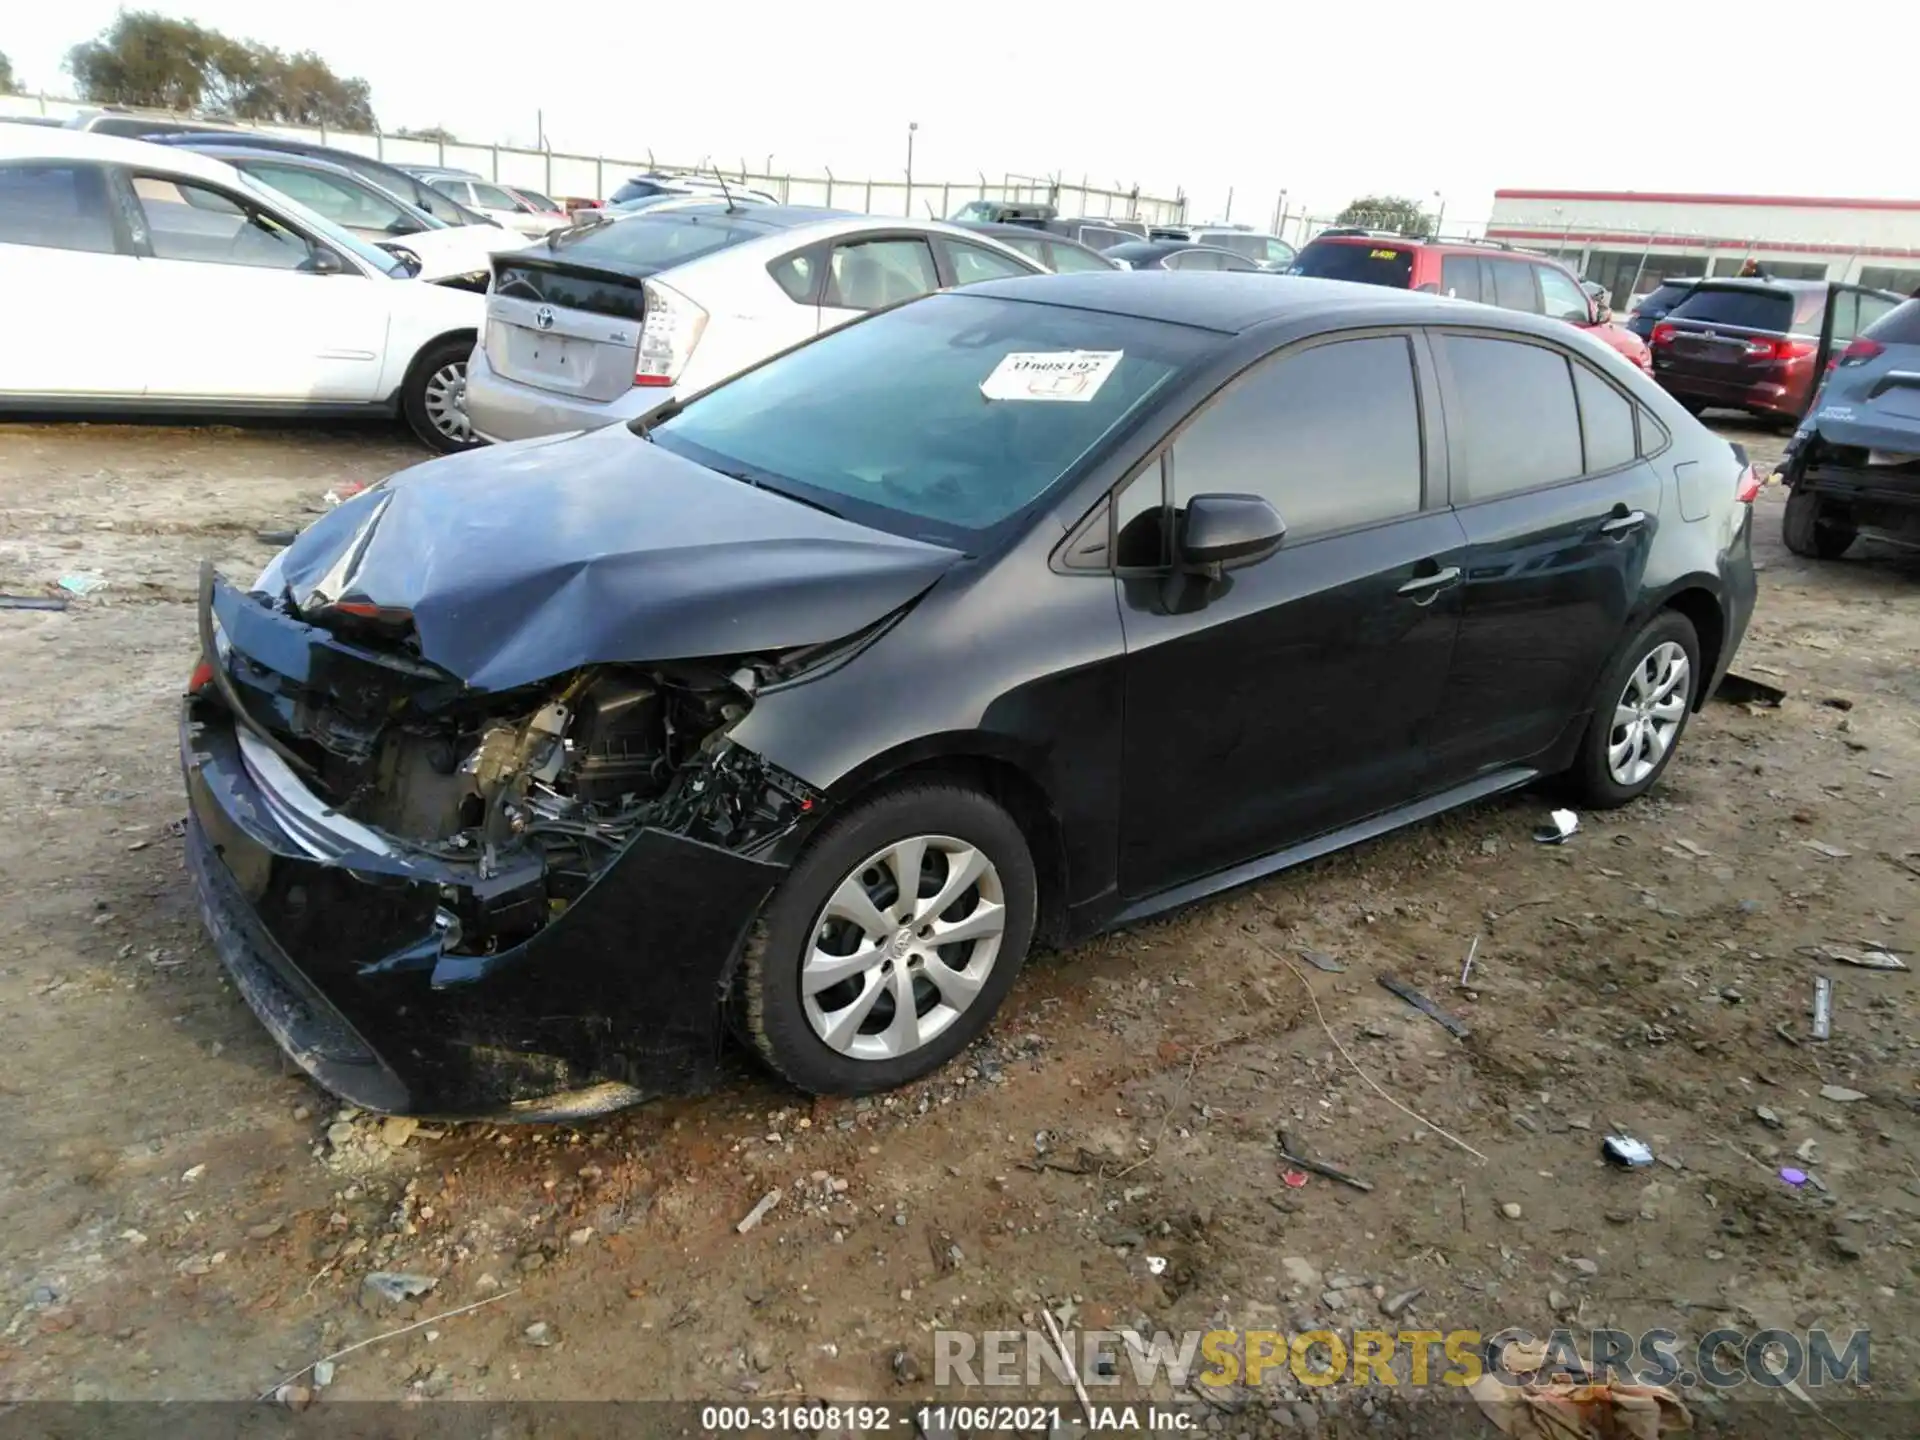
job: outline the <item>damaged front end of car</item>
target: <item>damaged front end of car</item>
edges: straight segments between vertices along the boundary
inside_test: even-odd
[[[481,690],[421,656],[407,612],[325,593],[243,592],[204,568],[199,596],[202,655],[183,705],[182,756],[191,802],[189,855],[210,933],[246,998],[291,1056],[332,1091],[376,1111],[555,1119],[709,1085],[719,1070],[725,992],[748,927],[784,870],[784,847],[814,815],[823,797],[729,737],[762,689],[860,646],[864,637],[767,654],[653,664],[591,663],[505,690]]]

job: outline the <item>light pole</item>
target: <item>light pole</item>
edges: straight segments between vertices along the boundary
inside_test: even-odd
[[[1442,238],[1444,233],[1443,227],[1446,202],[1440,191],[1436,190],[1431,195],[1438,202],[1434,228],[1434,236],[1436,240]]]
[[[907,194],[907,211],[911,214],[911,196],[913,163],[914,137],[918,127],[917,122],[910,122],[908,128],[906,171]]]

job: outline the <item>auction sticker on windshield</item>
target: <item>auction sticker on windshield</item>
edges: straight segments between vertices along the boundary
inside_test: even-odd
[[[986,399],[1056,402],[1086,402],[1094,398],[1123,357],[1124,351],[1013,352],[1005,356],[979,387]]]

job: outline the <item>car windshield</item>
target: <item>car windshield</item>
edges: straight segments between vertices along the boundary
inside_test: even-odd
[[[551,249],[575,262],[605,264],[636,273],[655,273],[768,233],[764,224],[744,223],[741,216],[725,212],[643,211],[626,214],[609,224],[565,230],[551,238]]]
[[[1387,240],[1363,240],[1357,243],[1338,241],[1313,241],[1298,253],[1290,270],[1291,274],[1405,289],[1411,284],[1414,248]]]
[[[1669,311],[1668,319],[1687,320],[1783,333],[1790,331],[1793,318],[1793,298],[1789,293],[1744,287],[1700,288]]]
[[[1000,202],[981,200],[973,200],[961,206],[949,216],[949,220],[958,222],[971,221],[993,222],[997,219],[1002,206]]]
[[[268,209],[284,213],[340,251],[352,254],[385,275],[395,278],[409,278],[412,272],[409,267],[395,256],[359,238],[293,198],[244,171],[235,171],[242,185],[268,204]]]
[[[901,306],[829,334],[724,384],[648,432],[662,446],[710,468],[820,506],[879,529],[974,551],[1076,468],[1091,461],[1167,382],[1217,341],[1210,333],[1159,321],[974,295],[941,294]]]

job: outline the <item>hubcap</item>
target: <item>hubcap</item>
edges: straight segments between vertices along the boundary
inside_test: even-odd
[[[1690,666],[1685,650],[1675,642],[1663,642],[1647,655],[1629,675],[1617,704],[1609,737],[1608,766],[1613,782],[1628,787],[1640,784],[1657,769],[1671,747],[1684,718],[1690,697]]]
[[[800,976],[803,1007],[812,1031],[833,1050],[861,1061],[895,1059],[931,1043],[962,1015],[982,991],[999,953],[1005,925],[1005,897],[997,870],[980,849],[948,836],[914,836],[873,853],[839,883],[816,918]]]
[[[472,439],[472,430],[465,409],[466,362],[455,362],[440,369],[429,378],[424,391],[424,404],[429,419],[436,429],[450,438],[465,443]]]

